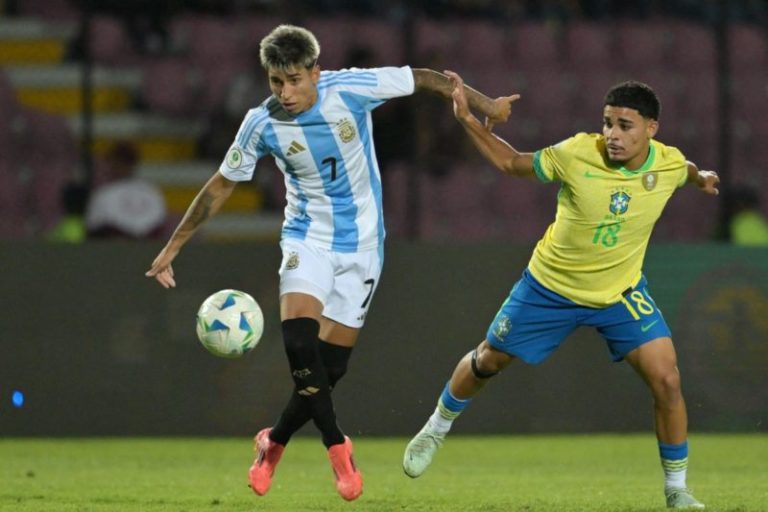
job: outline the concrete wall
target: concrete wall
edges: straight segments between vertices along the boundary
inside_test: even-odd
[[[175,263],[178,289],[166,291],[142,275],[160,248],[154,244],[91,244],[73,247],[3,243],[0,248],[0,435],[247,435],[274,421],[292,389],[282,345],[277,305],[279,250],[275,244],[190,245]],[[440,246],[391,243],[387,248],[384,275],[348,374],[334,392],[341,425],[349,433],[377,435],[412,434],[422,425],[457,360],[477,343],[530,256],[531,246]],[[653,295],[673,329],[693,431],[768,431],[768,251],[705,245],[655,246],[648,254],[645,268]],[[651,399],[644,386],[626,364],[612,364],[600,337],[584,328],[576,332],[547,362],[534,368],[514,364],[488,386],[456,424],[457,433],[625,431],[652,430]],[[196,341],[194,315],[199,304],[209,293],[222,288],[242,288],[255,296],[265,310],[266,332],[258,348],[241,360],[220,360],[208,354]],[[15,388],[25,392],[24,407],[13,408],[10,395]]]

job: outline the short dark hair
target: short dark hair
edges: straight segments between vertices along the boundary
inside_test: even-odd
[[[606,93],[604,100],[604,105],[609,106],[622,107],[635,109],[645,118],[658,120],[661,112],[661,103],[655,91],[648,85],[644,83],[636,81],[626,81],[615,85]]]
[[[260,42],[260,58],[262,66],[266,69],[275,68],[285,70],[298,66],[310,69],[316,64],[320,51],[320,46],[316,38],[309,30],[297,26],[284,24],[277,27]]]

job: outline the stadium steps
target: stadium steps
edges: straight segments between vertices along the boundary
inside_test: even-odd
[[[95,155],[104,155],[117,140],[130,140],[136,144],[141,160],[139,173],[161,187],[171,214],[182,215],[201,187],[217,167],[218,163],[198,161],[197,142],[204,128],[200,121],[149,114],[132,110],[142,90],[144,78],[141,70],[134,68],[111,68],[96,66],[93,70],[93,146]],[[54,23],[36,19],[0,18],[0,62],[16,92],[19,103],[27,107],[64,116],[78,139],[82,131],[81,69],[79,64],[65,61],[69,44],[76,35],[76,26],[71,23]],[[207,238],[226,239],[273,239],[279,234],[281,219],[268,215],[252,215],[263,207],[263,195],[257,186],[238,186],[218,216],[203,226]]]
[[[225,204],[225,209],[216,216],[205,223],[201,229],[207,239],[220,241],[241,240],[264,240],[269,241],[278,239],[283,220],[281,212],[274,213],[262,212],[257,215],[252,214],[262,209],[264,198],[260,188],[245,183],[238,186]],[[161,162],[143,162],[138,169],[139,176],[160,185],[164,193],[169,211],[179,216],[183,214],[202,186],[219,166],[219,162],[198,160],[197,161]]]

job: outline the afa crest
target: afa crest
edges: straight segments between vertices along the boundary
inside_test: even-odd
[[[338,122],[337,127],[337,131],[340,138],[342,142],[347,143],[351,142],[356,136],[356,131],[354,126],[350,120],[346,118],[344,118]]]
[[[611,197],[609,207],[610,212],[615,215],[621,215],[626,213],[629,207],[629,203],[631,199],[630,195],[623,191],[618,191],[610,195]]]
[[[285,267],[286,270],[293,270],[298,268],[300,261],[298,252],[290,252],[289,256],[286,262]]]

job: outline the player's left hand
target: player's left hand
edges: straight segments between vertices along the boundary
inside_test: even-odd
[[[454,110],[454,115],[459,121],[463,121],[473,117],[471,112],[470,112],[464,88],[464,83],[462,77],[453,71],[445,70],[445,75],[449,77],[454,87],[452,95]]]
[[[715,171],[703,170],[699,170],[699,178],[697,182],[698,187],[704,192],[708,194],[714,195],[718,195],[719,191],[718,186],[720,181],[719,177]]]

